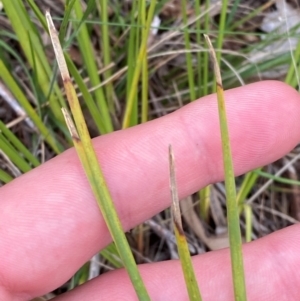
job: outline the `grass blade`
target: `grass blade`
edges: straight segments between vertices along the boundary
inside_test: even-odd
[[[232,269],[235,300],[238,301],[246,301],[246,290],[243,261],[242,250],[242,243],[239,219],[239,212],[237,202],[235,180],[232,159],[231,149],[227,121],[225,103],[224,95],[220,70],[217,62],[217,58],[210,40],[208,36],[204,35],[207,42],[214,66],[214,70],[216,81],[216,85],[218,104],[220,126],[222,143],[223,160],[224,164],[225,178],[227,213],[230,247]]]
[[[52,72],[45,54],[43,46],[37,29],[32,22],[27,14],[23,3],[19,0],[12,1],[8,0],[2,0],[5,10],[5,11],[11,22],[11,24],[17,36],[26,57],[31,67],[35,68],[34,71],[38,76],[38,83],[44,95],[44,99],[49,93],[49,83]],[[49,100],[50,107],[57,120],[63,121],[63,117],[60,108],[61,106],[65,106],[65,103],[61,93],[57,85],[55,85],[54,90],[57,97],[51,93]],[[32,51],[31,44],[35,45],[33,53]],[[29,38],[32,43],[27,43]]]
[[[142,96],[142,110],[141,115],[142,115],[141,119],[142,123],[146,122],[148,119],[148,91],[149,87],[148,80],[149,82],[148,69],[148,57],[146,54],[143,59],[142,68],[142,92],[141,90]],[[142,31],[142,35],[143,35],[147,34],[146,19],[146,3],[145,1],[141,1],[141,20],[143,27]]]
[[[65,43],[66,48],[68,48],[71,44],[73,40],[77,37],[82,25],[84,25],[89,15],[94,11],[96,6],[95,1],[96,0],[89,0],[87,4],[86,10],[84,12],[80,21],[78,25],[74,31],[70,36],[69,38]],[[72,6],[73,8],[73,3]]]
[[[220,64],[221,60],[221,51],[223,44],[224,36],[226,25],[226,20],[228,4],[228,0],[224,0],[223,2],[222,0],[222,5],[220,18],[219,25],[218,35],[217,42],[217,47],[218,51],[216,55],[217,63]]]
[[[231,27],[230,28],[231,31],[233,31],[237,28],[244,24],[246,21],[250,20],[255,16],[260,15],[258,14],[262,12],[274,4],[276,1],[271,0],[255,9],[244,17],[237,21],[238,22],[233,23]]]
[[[34,1],[35,0],[27,0],[27,2],[31,8],[41,24],[43,26],[44,30],[48,31],[47,24],[44,16]]]
[[[13,180],[13,177],[12,177],[7,173],[3,170],[0,169],[0,181],[4,182],[5,184],[8,183]]]
[[[68,24],[71,17],[71,13],[76,0],[67,1],[67,2],[65,6],[65,10],[62,22],[61,23],[59,33],[59,39],[61,43],[62,44],[63,44],[66,34]]]
[[[35,124],[46,141],[58,155],[61,151],[61,147],[50,133],[27,99],[7,69],[5,65],[1,59],[0,61],[0,77],[10,90],[15,97],[23,107],[27,114]]]
[[[299,79],[299,70],[296,69],[299,69],[300,48],[300,44],[299,42],[295,50],[292,54],[294,56],[294,60],[291,60],[290,66],[286,76],[285,81],[288,85],[289,84],[294,87],[297,87],[297,86]],[[299,87],[298,86],[298,91],[299,91]],[[297,62],[299,63],[296,63]]]
[[[244,202],[247,196],[250,192],[251,190],[254,186],[256,182],[259,175],[254,171],[247,173],[243,181],[238,193],[237,198],[237,203],[239,206],[243,205]],[[256,169],[259,170],[261,169]]]
[[[109,1],[105,0],[99,0],[100,6],[100,14],[102,23],[101,27],[102,31],[102,45],[103,57],[104,67],[109,66],[111,63],[111,54],[112,52],[110,44],[108,20],[108,5]],[[111,113],[115,112],[114,111],[113,92],[113,86],[111,82],[110,82],[105,85],[106,98],[108,101],[108,106]],[[110,69],[109,67],[103,74],[105,80],[106,80],[111,77],[112,73],[111,67]]]
[[[100,252],[101,256],[102,256],[111,264],[116,268],[122,268],[124,267],[120,258],[118,252],[114,243],[112,243],[109,245],[104,249]]]
[[[76,128],[66,109],[63,108],[63,113],[70,132],[76,150],[84,169],[104,219],[115,243],[120,256],[132,282],[136,292],[140,300],[150,300],[149,296],[143,283],[124,233],[113,202],[95,153],[83,115],[80,106],[75,90],[71,82],[61,46],[53,23],[49,11],[46,15],[51,38],[59,68],[63,81],[66,93],[76,126]]]
[[[281,177],[274,175],[261,171],[261,169],[258,169],[254,171],[254,173],[262,177],[264,177],[268,179],[271,179],[279,183],[281,183],[291,185],[300,185],[300,181],[290,179]]]
[[[82,53],[87,72],[92,86],[99,86],[101,82],[98,73],[97,66],[94,59],[94,51],[91,42],[90,36],[86,25],[82,24],[79,33],[78,31],[77,39],[81,53]],[[108,108],[107,102],[105,98],[104,92],[102,87],[101,87],[94,91],[96,102],[100,111],[100,117],[103,121],[104,127],[101,132],[102,134],[112,132],[113,128],[112,122]],[[82,19],[84,15],[82,11],[81,2],[77,0],[74,5],[76,15],[78,19]],[[93,6],[94,0],[90,0],[88,4]]]
[[[205,51],[203,54],[203,79],[202,83],[203,89],[202,87],[203,91],[202,97],[203,96],[208,94],[209,80],[209,73],[208,75],[209,67],[209,62],[208,53]],[[209,30],[209,26],[210,16],[208,12],[205,14],[204,27],[205,31],[208,32]],[[210,3],[210,0],[206,0],[205,3],[205,11],[208,11]]]
[[[15,166],[24,173],[25,173],[31,170],[32,169],[29,164],[25,161],[23,157],[20,156],[18,152],[14,149],[7,139],[0,133],[0,147],[1,151],[3,151]]]
[[[192,101],[196,99],[195,78],[193,67],[192,59],[192,55],[190,51],[191,50],[191,46],[188,28],[187,25],[188,21],[187,20],[187,10],[188,6],[186,0],[181,0],[182,14],[184,26],[184,31],[185,49],[187,50],[186,55],[186,61],[187,67],[188,79],[190,95],[190,101]]]
[[[187,289],[188,290],[189,300],[194,301],[202,301],[196,277],[194,271],[190,254],[186,238],[183,230],[179,202],[177,188],[175,170],[175,166],[174,155],[173,150],[171,144],[169,147],[169,161],[170,183],[170,187],[172,202],[171,207],[173,224],[176,238],[179,255]]]
[[[245,238],[246,236],[246,242],[250,242],[252,238],[252,214],[253,216],[252,207],[249,205],[246,204],[242,207],[244,207],[244,211],[245,219],[246,229],[245,234],[246,232]]]
[[[142,37],[142,40],[140,50],[138,56],[135,70],[133,75],[131,87],[129,93],[128,99],[122,126],[124,128],[128,128],[130,125],[130,118],[133,106],[136,93],[137,86],[142,67],[143,66],[144,56],[146,55],[147,49],[147,43],[150,29],[155,9],[156,4],[156,0],[151,0],[150,5],[148,12],[147,18],[146,27],[144,34]]]
[[[100,117],[101,116],[98,108],[86,86],[83,79],[82,78],[75,65],[72,61],[69,56],[65,54],[65,58],[67,63],[68,68],[78,87],[83,96],[84,101],[87,106],[95,124],[99,132],[100,134],[104,128],[105,130],[105,125]]]
[[[203,53],[199,52],[197,52],[197,80],[198,90],[197,97],[201,97],[201,90],[203,78],[202,77],[202,67],[206,67],[205,66],[202,61]],[[200,18],[197,18],[195,26],[196,26],[196,39],[197,45],[201,45],[201,39],[203,38],[201,32],[201,22]],[[201,12],[201,5],[200,0],[196,0],[195,3],[195,12],[197,16],[199,16]]]
[[[139,0],[133,0],[132,5],[130,17],[130,21],[131,27],[130,27],[128,43],[127,49],[127,63],[126,88],[126,105],[127,107],[130,97],[134,97],[130,104],[131,108],[130,117],[128,127],[138,124],[138,105],[137,101],[138,97],[138,91],[136,88],[134,96],[130,96],[131,90],[133,86],[132,83],[133,78],[136,67],[136,63],[138,55],[138,51],[139,43],[138,44],[139,36],[139,18],[136,17],[136,12],[138,8]]]
[[[40,163],[38,160],[26,147],[5,125],[0,119],[0,132],[4,133],[3,134],[18,151],[22,153],[25,158],[35,167],[36,167],[41,164]]]

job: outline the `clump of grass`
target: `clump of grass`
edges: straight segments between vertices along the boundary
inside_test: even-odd
[[[286,34],[266,34],[256,29],[273,2],[255,7],[244,5],[238,0],[218,6],[210,1],[173,1],[144,2],[135,0],[123,2],[67,0],[59,9],[52,8],[55,22],[62,25],[59,33],[68,67],[84,114],[88,121],[88,130],[94,136],[107,133],[165,115],[182,105],[212,92],[214,88],[214,77],[208,62],[208,53],[202,34],[209,34],[216,50],[225,89],[263,78],[265,72],[281,66],[289,66],[284,81],[299,89],[298,77],[299,45],[296,50],[255,63],[249,60],[253,52],[262,49],[273,41],[284,40],[296,34],[294,30]],[[6,113],[0,112],[0,181],[3,185],[73,145],[60,108],[66,106],[61,83],[56,79],[57,67],[45,35],[46,21],[42,12],[45,2],[41,0],[14,1],[2,0],[4,7],[1,15],[0,46],[0,76],[5,89],[19,102],[22,113],[16,112],[2,92],[0,102]],[[284,211],[288,206],[286,199],[291,196],[292,202],[296,207],[298,186],[297,172],[292,172],[289,163],[282,161],[267,167],[259,169],[238,179],[237,196],[243,234],[248,241],[295,222],[292,210]],[[168,210],[141,227],[135,228],[132,235],[128,235],[132,247],[140,250],[135,255],[140,262],[156,261],[158,257],[173,258],[176,253],[170,242],[173,238],[167,224],[162,220],[170,217]],[[221,209],[225,203],[223,184],[218,183],[193,196],[197,214],[202,216],[211,235],[215,230],[225,226],[225,211]],[[111,245],[101,253],[101,273],[112,267],[118,267],[122,265],[115,246]],[[91,262],[80,270],[69,284],[70,288],[87,281]],[[187,240],[196,243],[198,250],[206,251],[208,247],[198,240],[191,225]],[[149,38],[153,16],[159,17],[161,22],[157,34],[151,34],[151,44]],[[150,242],[161,242],[158,253]],[[248,198],[253,191],[259,191],[254,198]],[[30,117],[33,127],[26,123],[26,117]],[[288,171],[283,178],[281,171],[288,167]],[[295,158],[291,155],[286,158],[293,163]],[[258,194],[265,206],[259,206]],[[265,183],[260,191],[261,181]],[[197,203],[201,197],[200,209]],[[216,211],[221,218],[216,219]],[[273,203],[273,199],[281,200]],[[0,84],[0,93],[3,88]]]

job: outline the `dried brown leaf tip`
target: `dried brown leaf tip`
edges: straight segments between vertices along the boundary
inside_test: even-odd
[[[59,39],[58,34],[49,11],[46,11],[45,15],[47,22],[48,27],[51,40],[55,54],[55,55],[58,65],[62,78],[64,82],[70,81],[70,78],[68,69],[66,63],[61,45]]]
[[[223,89],[222,80],[220,70],[216,56],[216,54],[210,39],[208,35],[204,34],[205,39],[208,45],[209,49],[210,56],[213,64],[215,77],[216,79],[216,83],[219,88]]]
[[[180,234],[183,234],[182,223],[180,209],[179,202],[177,185],[176,181],[175,166],[175,161],[173,149],[171,145],[169,145],[169,165],[170,189],[172,202],[171,206],[172,216],[174,223]]]

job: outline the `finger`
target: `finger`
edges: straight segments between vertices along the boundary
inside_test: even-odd
[[[246,281],[247,301],[274,301],[279,296],[284,300],[298,300],[300,292],[300,275],[299,271],[300,259],[299,253],[300,233],[300,225],[295,225],[243,246]],[[211,252],[193,257],[193,264],[203,300],[210,301],[234,301],[229,249],[222,250]],[[155,301],[162,300],[174,300],[178,301],[189,300],[179,260],[174,260],[138,266],[140,270],[151,300]],[[126,272],[122,269],[107,273],[53,300],[56,301],[73,301],[86,300],[93,301],[116,300],[130,301],[138,300]]]
[[[33,295],[39,295],[56,287],[71,276],[80,266],[101,248],[108,244],[111,239],[92,194],[75,151],[72,149],[6,186],[0,190],[0,231],[1,243],[0,256],[6,260],[0,263],[3,282],[5,286],[18,292]],[[178,111],[163,118],[123,131],[117,132],[95,139],[94,144],[125,231],[170,205],[167,146],[172,143],[174,149],[180,197],[184,197],[196,191],[209,183],[221,180],[223,176],[223,169],[217,107],[215,95],[211,95],[189,105]],[[300,108],[299,96],[296,91],[281,83],[272,81],[250,85],[225,92],[235,172],[239,174],[278,159],[297,144],[300,134],[298,123]]]

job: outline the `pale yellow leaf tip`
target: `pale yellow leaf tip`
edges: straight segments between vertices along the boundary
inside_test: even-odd
[[[55,53],[55,55],[58,65],[63,81],[65,82],[70,80],[69,72],[67,66],[64,56],[62,48],[59,40],[57,31],[55,27],[49,11],[46,11],[45,15],[47,22],[48,27],[53,48]]]

